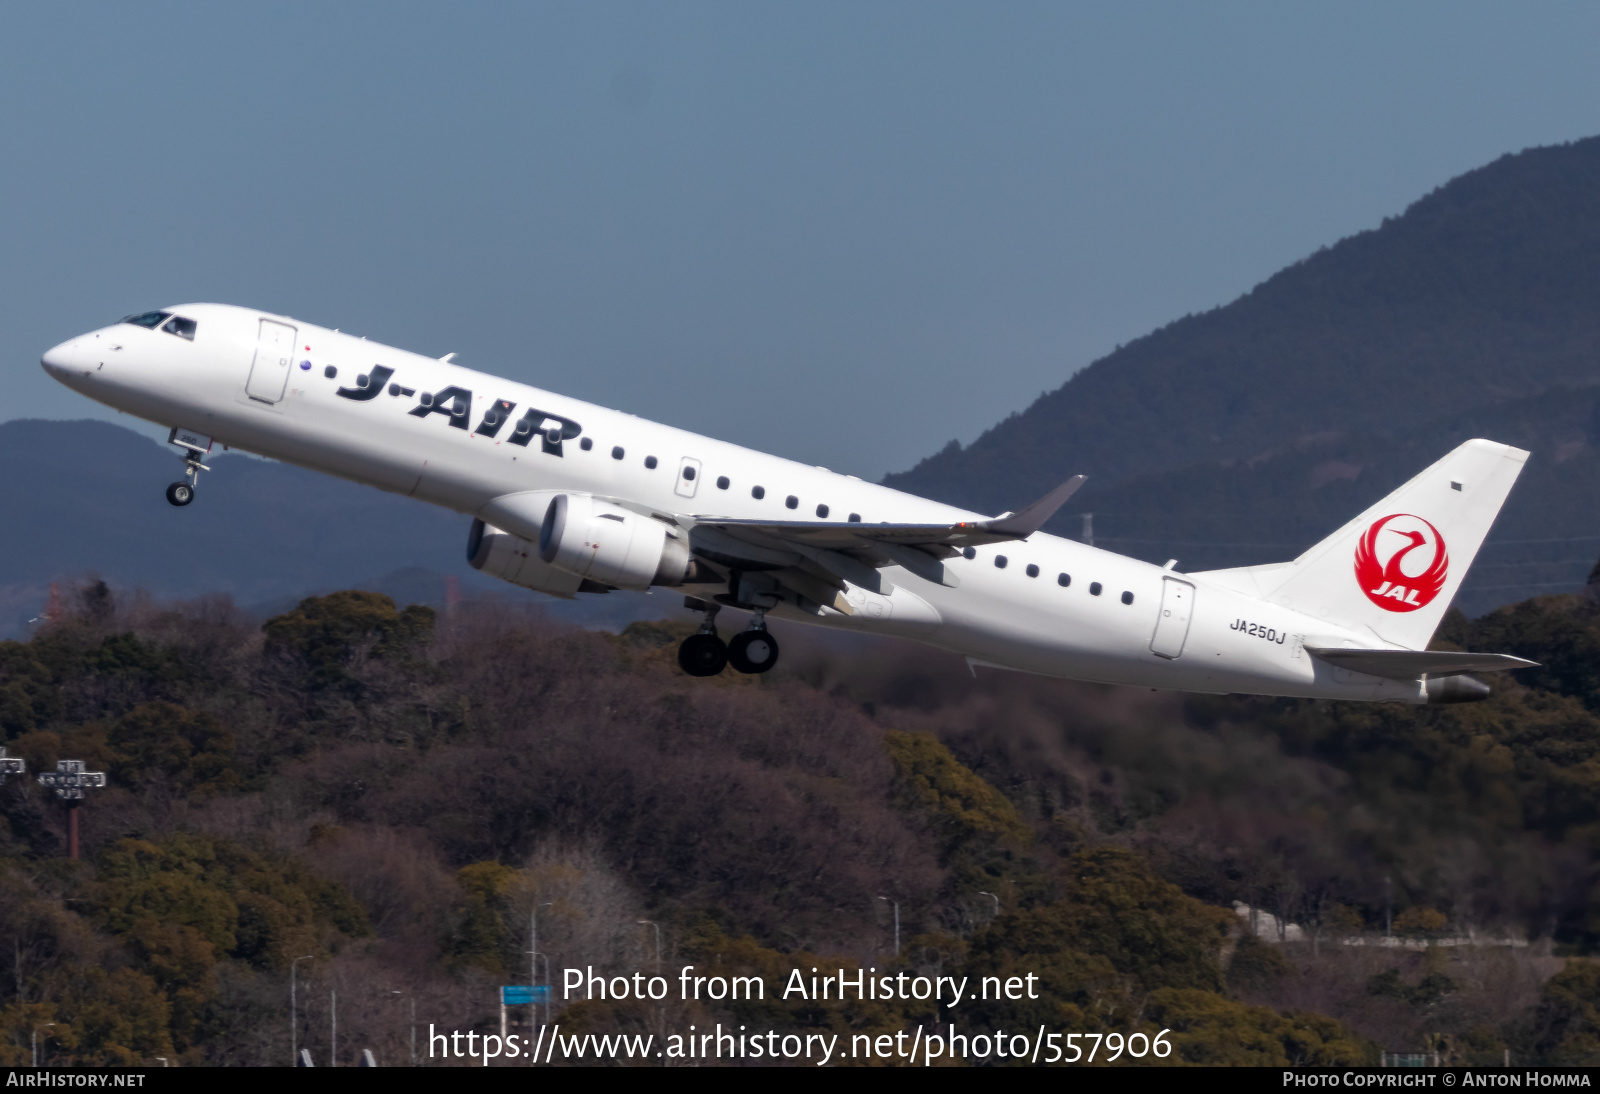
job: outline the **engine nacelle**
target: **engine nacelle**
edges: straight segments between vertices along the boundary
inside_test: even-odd
[[[474,569],[517,585],[564,598],[571,599],[583,583],[582,577],[546,564],[540,557],[536,543],[486,524],[482,519],[475,519],[470,530],[467,551],[468,561]]]
[[[583,494],[560,494],[552,500],[544,516],[539,539],[539,559],[550,565],[582,578],[620,588],[642,590],[652,585],[682,586],[696,568],[685,533],[662,522]]]

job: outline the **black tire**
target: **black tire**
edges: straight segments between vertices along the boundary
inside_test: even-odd
[[[170,484],[166,491],[166,497],[171,505],[181,507],[190,504],[194,497],[194,489],[189,483],[180,481]]]
[[[777,662],[779,655],[779,645],[770,633],[764,630],[746,630],[734,637],[728,645],[727,661],[739,672],[749,674],[763,673],[771,669]]]
[[[687,637],[680,646],[678,660],[681,668],[686,674],[696,677],[710,677],[721,673],[728,662],[728,647],[716,634],[698,633]]]

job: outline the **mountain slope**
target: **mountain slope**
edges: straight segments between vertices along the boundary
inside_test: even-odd
[[[1094,363],[966,448],[951,447],[887,481],[897,487],[994,509],[1036,496],[1067,473],[1082,471],[1113,482],[1205,461],[1249,458],[1312,434],[1341,429],[1400,437],[1420,422],[1548,388],[1595,383],[1600,341],[1600,137],[1508,156],[1443,186],[1376,230],[1358,234],[1291,266],[1224,308],[1179,320]]]
[[[1572,494],[1569,480],[1597,481],[1592,416],[1600,367],[1600,137],[1508,156],[1449,182],[1374,230],[1355,235],[1294,264],[1224,308],[1183,318],[1106,356],[963,449],[955,443],[886,483],[989,513],[1021,506],[1073,473],[1087,472],[1092,481],[1050,530],[1076,535],[1081,511],[1096,511],[1097,543],[1149,557],[1178,553],[1198,568],[1290,557],[1470,434],[1529,446],[1535,454],[1506,514],[1521,510],[1518,539],[1600,536],[1600,524],[1579,512],[1599,508],[1600,494]],[[1507,575],[1525,585],[1505,599],[1528,595],[1551,574],[1532,566]],[[1580,583],[1586,569],[1573,562],[1553,583]],[[1508,538],[1509,519],[1502,519],[1493,541]],[[1493,606],[1468,590],[1475,608]],[[1599,538],[1580,546],[1592,555]]]

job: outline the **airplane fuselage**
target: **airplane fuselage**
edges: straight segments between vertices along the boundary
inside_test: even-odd
[[[191,338],[125,322],[83,335],[49,351],[44,367],[62,383],[109,406],[156,423],[204,433],[219,444],[339,476],[475,517],[496,498],[531,491],[564,491],[612,499],[670,522],[693,523],[693,517],[910,523],[971,521],[984,517],[816,466],[810,466],[287,317],[222,304],[167,309],[195,322]],[[1025,540],[982,547],[946,561],[955,586],[933,582],[895,565],[883,569],[883,592],[846,589],[856,607],[852,614],[773,608],[774,616],[914,639],[994,666],[1073,679],[1206,692],[1418,701],[1418,684],[1334,668],[1306,654],[1305,645],[1372,646],[1373,638],[1218,584],[1038,531]],[[262,320],[293,329],[278,375],[261,371]],[[1190,620],[1182,633],[1157,631],[1176,591]]]

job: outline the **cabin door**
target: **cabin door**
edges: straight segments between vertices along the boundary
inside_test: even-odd
[[[287,378],[291,371],[296,333],[296,327],[261,318],[255,356],[247,382],[247,394],[253,399],[268,403],[276,403],[282,399],[286,388]]]
[[[1192,584],[1170,576],[1164,578],[1160,613],[1150,647],[1157,656],[1169,659],[1177,659],[1183,651],[1192,616],[1195,590]]]

